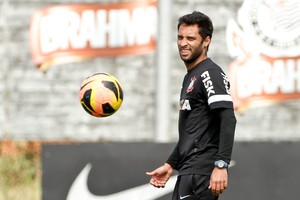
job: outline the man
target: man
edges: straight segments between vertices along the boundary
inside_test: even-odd
[[[180,96],[179,131],[179,140],[173,152],[168,159],[165,164],[151,172],[147,172],[147,175],[151,176],[150,183],[157,188],[164,187],[174,170],[178,170],[178,177],[172,199],[175,200],[181,199],[190,200],[217,200],[219,195],[228,187],[228,168],[231,157],[236,123],[236,119],[234,114],[233,103],[229,91],[230,84],[225,74],[220,67],[207,57],[207,52],[211,41],[213,30],[213,26],[209,17],[200,12],[195,11],[179,18],[178,25],[178,36],[177,41],[179,53],[181,58],[184,62],[187,69],[187,73],[184,78]]]

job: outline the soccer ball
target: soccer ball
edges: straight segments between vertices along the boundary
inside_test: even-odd
[[[109,74],[103,73],[98,73],[86,78],[82,83],[79,94],[81,104],[85,111],[91,115],[97,117],[106,117],[111,115],[115,113],[120,107],[122,103],[123,99],[123,92],[120,84],[118,80],[113,76]]]

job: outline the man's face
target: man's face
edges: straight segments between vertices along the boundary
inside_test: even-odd
[[[191,25],[183,24],[179,27],[178,34],[177,42],[179,53],[181,58],[187,65],[192,64],[196,64],[197,61],[206,56],[206,52],[205,43],[199,33],[199,29],[197,25]]]

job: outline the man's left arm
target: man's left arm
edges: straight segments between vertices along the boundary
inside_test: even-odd
[[[220,166],[216,166],[212,172],[210,179],[210,183],[209,188],[212,191],[213,195],[217,196],[221,194],[228,186],[228,173],[227,168],[230,162],[231,158],[232,151],[234,138],[235,127],[237,122],[234,113],[233,109],[227,108],[218,108],[220,109],[216,109],[216,111],[220,118],[220,132],[219,149],[216,162],[221,161]],[[225,166],[224,163],[221,162],[225,162]]]
[[[233,147],[235,130],[236,125],[237,121],[234,114],[234,110],[230,108],[218,108],[220,109],[216,109],[216,111],[220,119],[220,131],[219,146],[219,150],[217,156],[217,160],[222,160],[229,164],[231,157]]]

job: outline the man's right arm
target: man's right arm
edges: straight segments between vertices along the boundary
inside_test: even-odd
[[[173,169],[178,170],[179,157],[179,153],[178,142],[174,149],[172,153],[169,157],[167,161],[165,162],[168,163]]]

